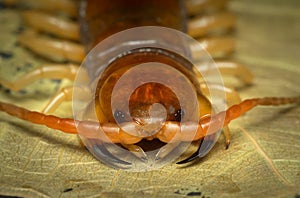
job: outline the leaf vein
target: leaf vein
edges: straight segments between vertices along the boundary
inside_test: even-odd
[[[252,143],[255,147],[257,151],[264,159],[269,167],[274,173],[282,183],[288,186],[295,186],[292,184],[286,179],[283,176],[278,170],[274,164],[272,160],[265,152],[260,146],[257,142],[246,130],[241,127],[239,127],[243,133]]]

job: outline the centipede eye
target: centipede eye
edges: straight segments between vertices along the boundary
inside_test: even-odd
[[[178,122],[181,122],[181,120],[184,115],[184,110],[181,109],[177,110],[174,114],[174,120]]]
[[[126,117],[124,113],[122,111],[118,110],[117,109],[114,113],[114,117],[117,122],[120,123],[125,122],[126,121]]]

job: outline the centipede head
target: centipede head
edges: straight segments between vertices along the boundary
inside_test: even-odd
[[[181,157],[190,146],[192,141],[181,141],[180,136],[184,133],[183,126],[187,123],[198,123],[202,116],[212,114],[215,108],[209,99],[213,98],[213,94],[208,97],[203,95],[200,89],[200,82],[208,86],[207,81],[208,77],[195,67],[189,46],[197,42],[180,32],[171,29],[159,27],[141,27],[127,30],[110,37],[99,44],[88,54],[81,68],[82,72],[88,72],[90,77],[87,81],[79,74],[74,85],[91,91],[83,101],[80,92],[75,91],[73,101],[74,117],[79,120],[86,120],[99,122],[99,129],[97,138],[86,138],[87,131],[79,133],[85,145],[94,155],[98,159],[107,164],[116,168],[122,168],[134,171],[143,171],[159,168]],[[199,56],[197,62],[208,67],[214,67],[213,61],[204,50],[203,55]],[[185,135],[193,137],[196,133],[197,128]]]

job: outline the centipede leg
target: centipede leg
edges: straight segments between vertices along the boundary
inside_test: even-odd
[[[69,101],[72,100],[73,91],[73,87],[64,87],[66,88],[62,88],[58,93],[53,96],[45,107],[42,111],[42,113],[46,114],[50,114],[54,112],[60,105],[62,103],[65,101]]]
[[[76,89],[76,91],[78,93],[82,93],[79,95],[77,94],[76,97],[78,99],[84,100],[88,98],[91,98],[91,95],[90,90],[79,87],[73,86],[69,86],[71,87],[67,87],[63,88],[53,96],[45,107],[42,112],[45,114],[49,114],[54,112],[63,102],[67,101],[71,101],[72,99],[73,94]]]
[[[233,61],[220,61],[220,60],[214,62],[216,67],[202,67],[202,65],[200,64],[196,65],[196,66],[202,74],[205,73],[213,72],[217,69],[222,75],[223,76],[233,76],[237,78],[245,84],[248,85],[252,84],[254,78],[252,72],[244,65],[240,63]]]
[[[14,91],[18,91],[23,88],[27,86],[29,84],[39,79],[45,78],[56,79],[61,79],[66,78],[72,80],[74,80],[76,76],[79,66],[78,66],[71,64],[67,65],[63,64],[51,64],[46,65],[43,65],[40,67],[20,77],[16,80],[12,82],[9,82],[3,79],[0,79],[0,84],[5,87],[9,89]]]
[[[215,61],[215,63],[222,75],[231,75],[235,76],[239,79],[244,83],[247,84],[251,84],[253,81],[253,77],[254,79],[252,72],[244,65],[240,63],[232,61]]]
[[[225,31],[223,30],[228,30],[234,27],[235,21],[236,23],[236,18],[234,14],[229,12],[222,12],[218,13],[215,13],[211,15],[200,15],[189,20],[188,25],[188,34],[193,37],[197,37],[204,36],[212,32],[218,31],[220,30]]]
[[[231,139],[231,135],[230,130],[228,126],[224,126],[226,127],[223,127],[223,131],[225,138],[226,149],[228,149],[230,145]]]
[[[214,84],[209,85],[209,88],[205,83],[201,83],[200,86],[200,88],[203,94],[207,96],[208,96],[211,94],[208,92],[212,91],[216,91],[213,93],[217,93],[220,94],[220,98],[221,98],[225,95],[223,95],[225,92],[226,101],[228,106],[233,106],[231,105],[237,104],[241,102],[241,99],[239,95],[235,90],[222,85]]]
[[[67,61],[71,61],[79,63],[81,63],[85,56],[85,51],[83,46],[77,43],[63,40],[59,39],[49,38],[41,35],[32,30],[27,30],[27,31],[20,35],[19,38],[19,42],[26,47],[38,54],[54,61],[60,62]]]
[[[26,6],[26,8],[35,9],[37,9],[54,13],[61,12],[69,16],[76,17],[78,13],[78,6],[76,2],[78,2],[79,1],[67,0],[59,0],[61,1],[53,0],[45,0],[41,1],[31,0],[21,0],[23,1],[17,0],[2,0],[1,3],[8,6]]]
[[[46,14],[45,12],[29,10],[30,11],[25,11],[22,13],[22,17],[25,23],[31,27],[37,30],[52,34],[58,37],[62,38],[71,39],[77,41],[79,41],[79,25],[75,22],[70,20],[66,20],[65,18],[54,16],[56,15]]]
[[[192,45],[191,48],[193,58],[197,59],[203,52],[203,50],[205,50],[213,57],[222,57],[231,53],[234,51],[235,45],[234,39],[229,37],[209,37],[211,38],[198,39],[200,45]]]
[[[228,1],[229,0],[204,0],[206,1],[200,0],[186,0],[186,5],[187,11],[189,15],[195,15],[200,13],[206,10],[219,10],[223,9],[226,5]]]

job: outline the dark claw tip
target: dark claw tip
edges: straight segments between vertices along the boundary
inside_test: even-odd
[[[229,148],[230,144],[230,142],[227,142],[226,145],[225,149],[227,150]]]
[[[193,155],[181,161],[175,163],[178,164],[185,164],[189,162],[193,161],[199,158],[198,155],[193,156],[195,155]]]
[[[201,157],[200,154],[200,149],[202,145],[203,141],[203,139],[202,139],[198,148],[196,152],[194,153],[189,157],[183,160],[176,163],[177,164],[184,164],[195,160]]]

